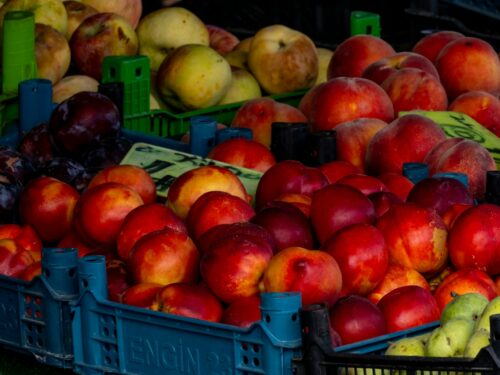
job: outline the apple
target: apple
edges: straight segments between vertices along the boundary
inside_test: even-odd
[[[415,184],[408,194],[407,201],[416,203],[435,210],[442,216],[445,211],[451,206],[455,204],[467,204],[472,205],[474,201],[466,186],[456,179],[449,177],[430,177],[422,180]]]
[[[401,201],[406,201],[409,191],[413,188],[414,184],[411,180],[400,173],[394,172],[386,172],[378,175],[377,177],[388,189],[392,193],[398,197]]]
[[[45,176],[41,176],[31,181],[26,185],[19,198],[19,213],[21,221],[25,224],[32,226],[43,241],[49,243],[59,241],[72,226],[74,211],[76,204],[79,199],[80,195],[72,186],[57,179]]]
[[[368,144],[374,135],[381,129],[387,125],[387,122],[376,118],[360,118],[342,123],[335,126],[336,138],[336,160],[341,160],[349,162],[353,165],[359,167],[362,173],[365,171],[365,155]]]
[[[35,262],[30,252],[24,249],[17,244],[15,240],[11,239],[0,239],[0,275],[10,276],[15,278],[20,277],[26,268]]]
[[[310,218],[315,232],[320,244],[323,244],[339,230],[352,224],[361,223],[371,224],[375,219],[375,213],[373,205],[369,199],[360,191],[350,186],[335,184],[326,186],[316,191],[312,196]]]
[[[455,98],[449,105],[448,110],[463,113],[469,116],[478,122],[498,137],[500,137],[500,101],[497,96],[491,94],[485,91],[477,90],[473,90],[464,93]]]
[[[74,222],[77,232],[86,243],[93,244],[110,245],[115,244],[122,224],[125,218],[130,211],[144,203],[140,195],[133,189],[123,184],[115,182],[107,182],[102,184],[98,185],[84,191],[78,200],[74,208]]]
[[[363,174],[350,174],[337,180],[335,184],[338,184],[350,186],[360,191],[367,196],[374,193],[379,192],[388,191],[388,189],[382,181],[375,177]]]
[[[439,271],[445,264],[448,259],[447,230],[443,221],[435,210],[421,206],[415,203],[405,202],[393,204],[389,210],[377,220],[376,227],[383,233],[389,252],[390,262],[412,267],[421,273],[427,275],[431,275]]]
[[[384,296],[391,291],[397,288],[408,285],[416,285],[430,291],[430,285],[424,276],[413,268],[397,264],[392,264],[390,263],[384,276],[380,282],[367,296],[372,302],[377,303]]]
[[[262,97],[248,100],[240,106],[236,112],[234,117],[231,122],[231,127],[242,128],[248,128],[252,130],[253,139],[269,148],[271,144],[272,124],[276,122],[291,123],[304,123],[308,121],[303,113],[298,109],[289,104],[279,102],[270,97]]]
[[[240,39],[235,35],[224,28],[219,26],[210,24],[206,24],[207,29],[209,33],[209,46],[211,47],[219,53],[224,56],[230,52],[240,43]]]
[[[258,294],[260,290],[259,285],[262,279],[264,271],[268,268],[270,261],[273,256],[273,248],[266,242],[249,235],[236,235],[232,235],[223,237],[219,240],[213,243],[203,254],[200,261],[200,269],[202,278],[215,295],[225,303],[229,304],[239,298],[252,296]]]
[[[199,274],[199,269],[200,255],[193,241],[187,234],[165,226],[163,229],[156,230],[146,234],[139,238],[132,247],[130,254],[127,260],[127,265],[134,283],[142,283],[146,282],[164,285],[181,282],[194,282],[198,280]]]
[[[128,305],[149,309],[156,299],[159,292],[163,287],[163,285],[155,283],[150,283],[146,282],[132,285],[123,291],[121,298],[121,302]]]
[[[317,47],[316,49],[318,56],[318,75],[314,85],[316,85],[327,81],[327,76],[328,66],[333,55],[334,51],[328,48],[322,47]]]
[[[71,50],[71,60],[80,74],[84,74],[92,77],[98,80],[102,79],[102,69],[104,57],[109,56],[133,56],[137,54],[139,44],[137,35],[134,29],[126,19],[114,13],[97,13],[84,19],[74,31],[69,41],[69,45]]]
[[[69,45],[64,35],[49,25],[39,23],[35,25],[35,53],[37,68],[37,77],[50,80],[54,84],[61,80],[67,72],[69,68],[71,59],[71,53]]]
[[[445,132],[441,129],[439,125],[432,120],[417,114],[409,114],[397,118],[375,134],[372,138],[367,147],[366,156],[366,168],[369,174],[377,175],[386,172],[392,172],[401,173],[403,164],[407,162],[422,162],[430,150],[437,144],[447,138]]]
[[[410,68],[415,68],[427,72],[439,80],[439,75],[435,66],[429,59],[422,55],[414,52],[405,51],[403,52],[398,52],[394,54],[376,61],[366,67],[361,76],[371,80],[380,85],[382,85],[385,80],[401,69]]]
[[[87,185],[87,190],[98,185],[109,182],[115,182],[123,184],[135,190],[141,197],[144,203],[144,204],[155,203],[157,196],[156,189],[156,185],[150,174],[142,167],[130,164],[120,164],[106,167],[94,175]]]
[[[222,56],[211,47],[200,44],[187,44],[172,50],[159,66],[156,78],[156,88],[161,99],[178,110],[184,111],[205,108],[216,105],[228,92],[232,79],[232,74],[230,65]]]
[[[342,345],[346,345],[379,336],[384,335],[387,331],[385,320],[380,308],[366,297],[352,294],[341,298],[332,306],[329,312],[329,322],[334,331],[340,335]]]
[[[262,176],[257,186],[255,198],[256,199],[255,206],[258,210],[265,206],[269,202],[285,193],[297,193],[311,196],[313,192],[328,185],[328,181],[321,171],[315,167],[308,167],[299,161],[295,160],[286,160],[277,163],[268,169]]]
[[[461,295],[467,293],[481,293],[490,301],[498,295],[496,285],[492,278],[489,275],[482,271],[474,268],[462,268],[464,269],[454,271],[445,277],[434,292],[435,298],[441,311],[445,308],[448,303],[453,300],[453,295]]]
[[[291,92],[312,87],[315,83],[318,75],[319,63],[318,56],[314,42],[304,33],[281,24],[275,24],[261,28],[253,35],[248,54],[248,67],[266,93],[271,94],[277,94]]]
[[[442,111],[446,110],[448,106],[448,100],[446,92],[438,77],[420,69],[412,68],[403,68],[390,75],[381,85],[390,97],[393,104],[395,113],[399,113],[403,111],[417,110]]]
[[[196,243],[206,231],[215,226],[221,224],[228,224],[240,222],[246,222],[254,217],[255,212],[249,202],[239,197],[223,191],[208,191],[197,198],[189,210],[185,222],[191,237]]]
[[[165,285],[158,293],[151,307],[152,310],[159,311],[171,314],[187,317],[193,319],[198,319],[210,322],[220,322],[223,312],[223,306],[219,299],[203,284],[199,284],[184,282]]]
[[[339,77],[360,77],[367,66],[376,61],[396,53],[393,47],[381,38],[370,35],[355,35],[349,37],[343,41],[336,47],[335,52],[329,64],[327,74],[328,79]]]
[[[136,28],[138,24],[142,14],[142,0],[79,0],[86,5],[95,8],[98,12],[103,13],[108,12],[117,14],[123,17],[131,24],[133,28]]]
[[[380,192],[375,192],[368,195],[368,197],[372,203],[374,207],[375,213],[377,218],[379,218],[387,212],[391,208],[393,204],[405,202],[399,197],[390,191],[378,191]]]
[[[363,173],[360,167],[354,165],[350,162],[341,160],[335,160],[320,165],[318,168],[325,176],[327,179],[329,184],[333,184],[341,178],[350,174],[356,174]]]
[[[428,164],[429,168],[429,173],[431,176],[437,173],[444,172],[453,172],[465,174],[468,180],[468,186],[470,194],[476,199],[483,199],[486,189],[486,175],[487,171],[497,169],[495,161],[487,149],[479,143],[472,140],[456,137],[445,139],[433,146],[424,157],[423,162]]]
[[[3,20],[7,12],[12,11],[28,11],[33,13],[35,22],[40,24],[49,25],[64,35],[66,31],[68,19],[66,10],[61,0],[34,0],[30,1],[20,0],[7,0],[0,8],[0,28],[3,24]]]
[[[258,171],[263,173],[276,163],[276,160],[273,154],[268,148],[258,141],[238,137],[229,139],[217,144],[210,150],[207,156],[208,158],[234,165]]]
[[[409,285],[397,288],[388,293],[378,301],[377,305],[382,312],[387,326],[387,332],[390,333],[404,330],[439,320],[440,316],[440,310],[437,302],[431,292],[419,286],[413,285]]]
[[[338,264],[332,256],[325,252],[320,250],[308,249],[300,247],[290,247],[280,251],[273,256],[264,272],[262,279],[262,290],[265,292],[288,292],[295,291],[301,293],[302,306],[306,306],[312,304],[324,304],[329,308],[333,306],[340,296],[340,292],[342,287],[342,275]]]
[[[65,7],[67,14],[67,26],[65,36],[68,41],[71,37],[74,31],[81,23],[84,19],[99,12],[97,10],[97,9],[83,2],[74,0],[66,0],[62,2]]]
[[[437,31],[424,36],[418,40],[411,50],[414,52],[420,54],[426,57],[433,63],[435,64],[436,58],[443,47],[450,42],[457,39],[464,37],[462,33],[456,31],[448,30],[440,30],[442,31]]]
[[[49,120],[48,127],[50,138],[56,149],[60,153],[77,158],[82,156],[83,152],[87,150],[91,143],[98,142],[104,138],[117,136],[121,128],[121,116],[117,107],[111,99],[101,93],[95,92],[82,91],[77,93],[65,100],[55,107]]]
[[[231,66],[232,77],[230,85],[224,96],[220,100],[216,105],[221,105],[245,101],[256,98],[260,98],[262,94],[260,86],[256,78],[251,73],[244,69]]]
[[[500,206],[487,203],[482,203],[467,209],[461,213],[454,223],[450,231],[448,240],[450,252],[450,258],[454,266],[458,269],[472,267],[485,272],[492,276],[500,273]]]
[[[180,7],[163,7],[152,12],[144,16],[140,21],[136,29],[137,35],[139,42],[139,54],[147,56],[150,62],[150,67],[152,71],[157,71],[165,58],[169,53],[178,47],[188,44],[199,44],[209,46],[209,32],[205,25],[198,16],[186,8]]]
[[[473,37],[462,37],[450,42],[446,44],[438,55],[435,62],[442,83],[447,93],[450,100],[454,100],[456,97],[465,92],[475,90],[482,90],[497,96],[500,92],[500,60],[498,54],[490,44],[485,40]]]
[[[171,209],[162,203],[153,202],[155,203],[144,204],[137,207],[128,213],[125,217],[120,227],[116,242],[117,255],[123,260],[127,260],[134,245],[142,236],[157,230],[167,227],[188,234],[184,221],[177,217]]]
[[[221,323],[227,324],[239,327],[246,328],[252,325],[252,324],[261,320],[260,299],[259,294],[247,297],[243,297],[235,300],[224,309],[221,319]]]
[[[72,75],[68,75],[64,77],[54,84],[52,88],[52,101],[58,104],[69,98],[73,95],[79,92],[84,91],[93,92],[97,92],[99,83],[97,80],[89,76],[77,74]]]
[[[366,296],[381,282],[385,275],[389,264],[389,253],[382,232],[374,226],[366,223],[359,223],[350,225],[338,231],[325,242],[321,248],[332,256],[337,262],[342,273],[342,284],[341,295],[345,296],[351,294]]]
[[[265,228],[270,232],[274,239],[277,247],[276,252],[288,247],[297,246],[307,248],[311,248],[315,245],[315,240],[311,225],[308,219],[300,209],[289,203],[274,201],[269,203],[258,211],[250,220],[253,223]]]
[[[243,184],[231,170],[223,167],[212,165],[207,165],[194,168],[183,173],[174,180],[169,189],[167,194],[166,203],[174,212],[178,216],[182,219],[186,219],[189,210],[195,201],[202,195],[207,192],[216,190],[223,191],[236,196],[250,203],[252,197],[247,192]]]
[[[325,130],[331,130],[342,123],[365,117],[379,119],[386,122],[392,121],[394,117],[394,110],[391,100],[385,91],[377,84],[367,79],[356,77],[336,77],[312,89],[316,91],[311,98],[310,109],[308,117],[312,132],[317,132]]]
[[[234,49],[223,56],[227,60],[231,67],[239,68],[244,70],[249,71],[248,64],[247,66],[248,56],[248,52],[246,51],[238,50]]]

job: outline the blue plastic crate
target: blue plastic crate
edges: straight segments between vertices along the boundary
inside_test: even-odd
[[[298,312],[301,302],[299,293],[263,293],[261,302],[262,320],[245,329],[229,325],[188,318],[107,301],[105,261],[103,256],[83,257],[79,262],[80,299],[72,305],[75,362],[73,371],[83,374],[115,373],[128,374],[177,374],[202,374],[206,375],[227,374],[258,374],[279,375],[292,374],[292,358],[300,354],[301,336]]]
[[[0,275],[0,346],[35,356],[39,362],[62,368],[73,368],[73,343],[72,336],[70,303],[78,298],[77,255],[77,249],[67,249],[45,248],[42,254],[42,275],[33,279],[31,282]]]

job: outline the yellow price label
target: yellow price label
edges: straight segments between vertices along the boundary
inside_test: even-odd
[[[468,115],[462,113],[449,111],[429,111],[413,110],[415,111],[400,112],[399,117],[408,114],[417,114],[422,115],[436,122],[444,131],[448,137],[460,137],[478,142],[488,150],[497,164],[497,168],[500,169],[500,138],[498,137]]]

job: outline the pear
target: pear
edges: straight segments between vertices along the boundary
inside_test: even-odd
[[[385,355],[410,356],[424,356],[426,351],[425,350],[425,345],[430,333],[425,334],[412,337],[405,337],[398,340],[389,344],[388,348],[386,350]]]
[[[465,348],[464,353],[464,357],[469,358],[475,358],[479,352],[482,348],[488,346],[490,343],[490,334],[488,330],[483,329],[479,329],[474,332],[470,338]]]
[[[441,314],[440,319],[441,326],[448,321],[455,318],[462,318],[475,321],[479,318],[489,302],[487,297],[480,293],[470,292],[472,293],[459,294],[455,295],[451,301],[446,305]]]
[[[433,330],[427,342],[426,351],[426,355],[430,357],[462,357],[467,343],[474,332],[474,321],[462,318],[456,318],[448,321],[439,327]]]
[[[493,298],[484,309],[480,317],[476,322],[475,326],[475,330],[486,329],[489,333],[490,329],[490,316],[496,314],[500,314],[500,296],[496,296],[498,297]]]

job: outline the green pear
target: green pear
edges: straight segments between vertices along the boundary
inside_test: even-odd
[[[426,342],[431,333],[427,333],[425,334],[412,337],[405,337],[398,340],[389,344],[389,345],[385,352],[385,355],[410,356],[425,356],[425,350]]]
[[[443,325],[433,330],[427,342],[426,351],[426,355],[430,357],[462,357],[467,343],[474,331],[474,321],[462,318],[456,318],[448,321]]]
[[[459,295],[455,295],[451,301],[446,305],[441,314],[440,319],[441,326],[448,321],[455,318],[462,318],[476,321],[481,315],[486,306],[488,305],[489,301],[487,297],[480,293],[467,293]]]
[[[486,329],[489,333],[490,329],[490,316],[496,314],[500,314],[500,296],[496,296],[498,297],[493,298],[484,309],[480,317],[476,322],[475,326],[475,330]]]
[[[483,329],[479,329],[474,332],[470,338],[465,348],[464,353],[464,357],[469,358],[475,358],[479,352],[482,348],[488,346],[490,343],[490,331]]]

